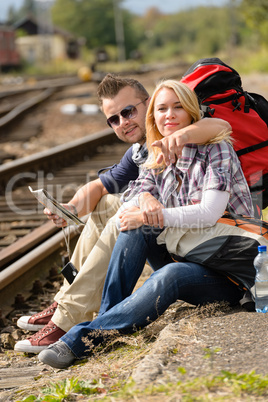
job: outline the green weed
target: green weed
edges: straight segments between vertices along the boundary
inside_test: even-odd
[[[86,381],[80,381],[76,378],[69,379],[65,379],[65,380],[55,384],[51,383],[49,387],[43,389],[42,392],[43,396],[39,395],[38,397],[31,395],[18,402],[54,402],[60,402],[66,400],[70,400],[70,398],[76,394],[89,395],[106,394],[106,390],[105,390],[101,380],[92,382]]]
[[[204,358],[210,359],[210,367],[212,370],[214,366],[215,354],[217,353],[222,349],[218,348],[204,348],[205,353],[206,351]]]
[[[256,400],[256,399],[265,401],[268,396],[268,375],[263,375],[257,374],[253,371],[247,374],[240,374],[224,371],[219,375],[213,375],[196,378],[192,380],[179,381],[175,383],[166,382],[158,386],[152,385],[144,390],[137,389],[134,382],[130,380],[127,384],[118,384],[121,390],[117,391],[113,386],[111,389],[106,389],[101,380],[91,382],[85,381],[80,381],[74,378],[67,379],[57,384],[51,384],[48,388],[44,388],[38,397],[31,395],[18,402],[61,402],[74,399],[77,395],[101,397],[102,401],[127,401],[136,398],[142,398],[145,402],[147,397],[157,396],[163,399],[166,396],[170,397],[175,396],[181,401],[186,402],[198,401],[202,402],[211,401],[229,401]],[[181,367],[178,369],[179,373],[185,375],[187,371]]]

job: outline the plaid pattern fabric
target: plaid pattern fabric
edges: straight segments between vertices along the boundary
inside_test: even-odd
[[[189,144],[184,147],[182,157],[178,160],[176,164],[167,167],[160,173],[156,170],[149,170],[142,167],[138,178],[130,183],[122,198],[124,202],[128,201],[135,196],[143,192],[149,192],[154,196],[167,208],[190,205],[200,203],[202,196],[202,192],[211,189],[230,192],[230,196],[227,208],[229,211],[238,214],[253,216],[253,208],[249,189],[246,181],[238,158],[232,146],[224,141],[217,144],[203,145]],[[179,187],[178,177],[181,181],[181,186]]]

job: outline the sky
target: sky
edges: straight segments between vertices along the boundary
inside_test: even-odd
[[[224,3],[228,3],[228,0],[124,0],[124,7],[128,9],[132,12],[134,12],[141,15],[145,13],[147,9],[153,7],[157,7],[160,11],[164,13],[169,14],[180,11],[184,9],[191,8],[203,5],[206,6],[220,6],[224,4]]]
[[[157,7],[161,12],[169,14],[170,13],[177,12],[184,9],[198,6],[203,5],[208,6],[210,5],[215,6],[219,6],[228,3],[228,0],[124,0],[123,4],[125,8],[136,14],[143,15],[147,9],[153,7]],[[16,9],[21,7],[25,0],[0,0],[0,22],[4,22],[7,16],[8,10],[11,5]],[[48,2],[50,0],[35,0],[40,1]]]

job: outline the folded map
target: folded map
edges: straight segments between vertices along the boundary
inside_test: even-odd
[[[47,208],[53,213],[66,220],[67,224],[72,225],[74,224],[79,225],[85,225],[85,223],[72,213],[64,207],[45,190],[43,189],[33,190],[29,185],[28,187],[31,192],[41,204]]]

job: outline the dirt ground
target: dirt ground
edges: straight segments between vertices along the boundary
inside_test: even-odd
[[[47,388],[53,384],[61,384],[64,380],[74,378],[94,384],[99,384],[100,395],[89,397],[73,394],[71,400],[78,401],[96,400],[106,395],[106,389],[110,394],[109,401],[174,401],[182,401],[177,393],[165,393],[158,391],[146,393],[154,386],[160,390],[166,385],[192,381],[198,378],[210,378],[225,372],[241,374],[249,374],[253,372],[259,375],[268,375],[268,343],[267,336],[268,314],[246,312],[239,307],[232,309],[220,305],[198,308],[178,302],[169,308],[163,316],[143,330],[136,336],[125,336],[115,340],[112,344],[90,356],[88,359],[65,370],[56,370],[39,362],[37,356],[17,353],[9,349],[2,349],[0,356],[0,401],[21,401],[25,396],[42,394],[42,389]],[[268,392],[266,379],[266,396],[262,397],[239,396],[216,387],[201,398],[205,390],[200,390],[192,401],[215,401],[224,394],[228,401],[267,401]],[[134,394],[126,394],[120,397],[113,396],[114,392],[134,381]],[[48,399],[38,399],[44,401]]]
[[[54,382],[73,377],[91,381],[101,378],[104,386],[116,389],[119,382],[123,383],[133,378],[140,389],[156,384],[161,385],[182,380],[219,373],[223,370],[239,373],[249,373],[254,370],[260,374],[268,374],[268,314],[250,313],[239,307],[230,310],[225,306],[211,306],[207,308],[195,308],[184,303],[178,302],[169,308],[167,312],[154,323],[150,325],[137,337],[124,337],[112,346],[91,357],[82,364],[73,366],[67,370],[55,370],[39,363],[36,356],[15,353],[8,342],[3,344],[3,337],[0,353],[0,401],[14,401],[21,400],[27,395],[40,393],[42,387]],[[63,92],[52,104],[48,103],[44,110],[38,111],[35,117],[40,117],[42,124],[42,133],[24,142],[4,143],[5,150],[22,156],[57,145],[106,128],[104,116],[100,113],[94,116],[87,116],[80,113],[74,116],[63,115],[60,107],[67,103],[74,103],[80,105],[86,103],[96,103],[96,84],[86,83]],[[243,78],[244,89],[259,93],[268,98],[268,75],[252,74]],[[160,78],[174,77],[177,72],[174,68],[136,77],[152,92],[155,82]],[[161,396],[152,398],[132,398],[141,401],[153,400],[178,401],[182,399]],[[13,337],[20,337],[21,333],[14,334],[14,328],[10,328]],[[77,97],[83,93],[88,93],[88,97]],[[264,399],[239,399],[235,400],[266,400]],[[123,348],[116,353],[115,346]],[[78,397],[72,400],[89,400]],[[178,368],[185,369],[184,375]],[[180,71],[177,78],[182,77]]]

